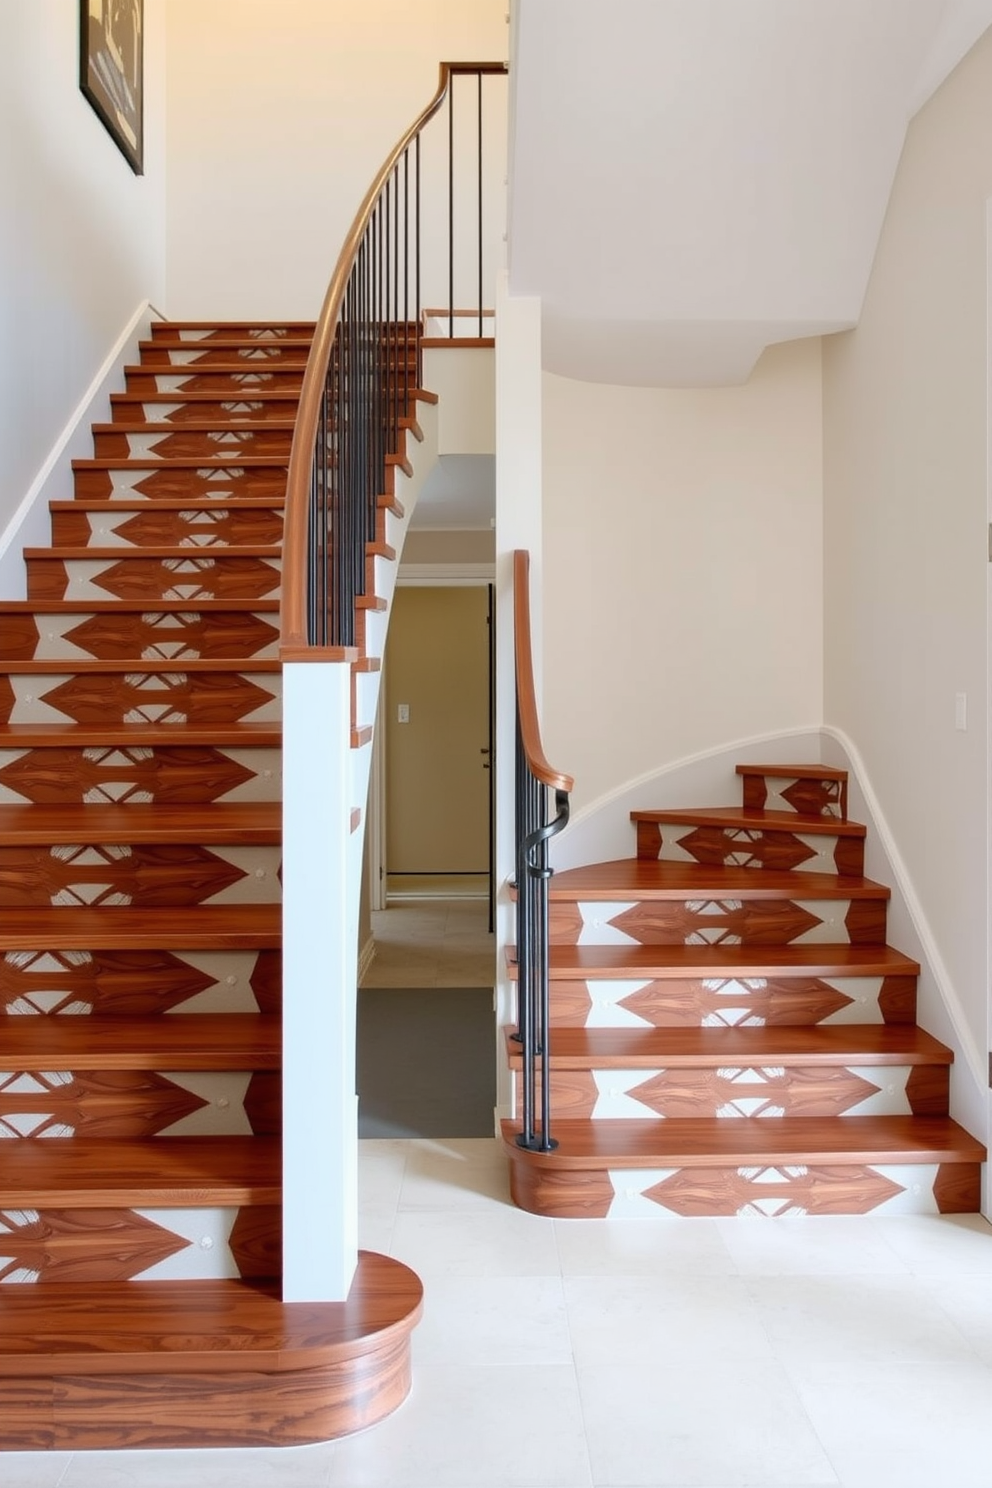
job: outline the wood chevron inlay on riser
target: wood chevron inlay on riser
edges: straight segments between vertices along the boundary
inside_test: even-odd
[[[533,1213],[575,1218],[646,1218],[712,1216],[797,1217],[811,1215],[931,1215],[976,1211],[980,1196],[980,1163],[955,1163],[815,1165],[794,1164],[717,1167],[544,1171],[511,1162],[511,1191],[517,1205]]]
[[[857,1066],[848,1067],[752,1066],[711,1069],[630,1070],[604,1069],[552,1072],[550,1087],[553,1116],[598,1120],[625,1119],[647,1116],[674,1119],[694,1116],[773,1119],[779,1116],[840,1116],[920,1113],[939,1114],[947,1109],[949,1078],[948,1066]]]
[[[181,426],[190,423],[216,422],[237,427],[293,419],[298,403],[298,394],[277,392],[265,396],[225,398],[219,394],[201,393],[182,402],[166,394],[111,394],[111,402],[115,423],[124,426],[161,422]]]
[[[127,668],[56,673],[0,674],[0,723],[21,724],[75,723],[97,725],[118,723],[151,724],[155,723],[228,724],[244,720],[277,723],[281,716],[281,675],[277,672],[244,672],[188,669],[148,670],[147,663],[136,661]]]
[[[863,873],[864,857],[863,840],[856,839],[760,829],[723,829],[700,826],[676,826],[642,822],[638,824],[637,847],[639,857],[652,857],[667,861],[697,862],[725,866],[757,867],[859,876]]]
[[[169,845],[165,844],[99,844],[32,846],[0,846],[0,910],[51,905],[172,905],[272,903],[280,899],[281,847]]]
[[[125,374],[127,391],[140,395],[159,393],[177,395],[192,392],[207,392],[225,396],[229,399],[235,396],[250,398],[253,393],[272,390],[298,395],[302,387],[303,367],[292,367],[282,370],[277,367],[267,366],[234,371],[154,368],[127,368]]]
[[[251,460],[243,456],[239,461],[205,463],[166,461],[135,463],[130,466],[80,468],[79,461],[74,470],[74,495],[79,501],[154,500],[181,500],[193,508],[199,501],[237,498],[282,500],[285,495],[288,460]]]
[[[184,546],[199,549],[238,545],[267,546],[281,542],[283,523],[281,507],[236,508],[220,502],[216,508],[204,505],[178,509],[149,504],[142,510],[134,510],[120,502],[108,502],[99,510],[60,510],[53,513],[53,544],[71,547],[115,547],[130,548]]]
[[[139,659],[160,662],[207,659],[277,659],[279,638],[276,614],[243,607],[226,611],[205,611],[173,607],[168,609],[79,611],[74,610],[0,613],[0,661],[88,659],[105,660]]]
[[[760,945],[846,942],[872,945],[885,940],[887,899],[827,900],[700,899],[688,896],[685,900],[564,902],[552,900],[549,917],[550,940],[556,944],[663,944]]]
[[[124,744],[105,746],[0,750],[0,804],[31,801],[41,804],[108,803],[186,803],[223,801],[269,801],[281,799],[281,752],[277,749],[245,749],[184,746],[141,747]]]
[[[842,820],[846,819],[846,780],[798,778],[794,776],[763,774],[743,774],[742,790],[744,807],[748,809],[791,811],[802,815],[832,817]]]
[[[278,950],[110,950],[81,948],[73,950],[23,949],[0,954],[0,1015],[139,1017],[176,1013],[279,1013],[281,1002],[281,958]]]
[[[63,558],[56,555],[28,557],[28,598],[38,602],[87,599],[104,601],[111,597],[140,600],[185,601],[194,606],[198,600],[221,598],[255,600],[277,596],[280,584],[280,559],[262,552],[243,553],[218,549],[205,556],[198,551],[175,554],[165,551],[142,554],[136,551],[102,557],[105,550],[94,549],[94,557]]]
[[[97,1070],[15,1071],[0,1072],[0,1138],[25,1139],[81,1136],[112,1139],[169,1136],[273,1135],[279,1131],[279,1078],[276,1072],[226,1071],[156,1071]]]
[[[233,457],[236,464],[238,456],[269,456],[288,462],[292,438],[292,420],[284,418],[276,427],[257,426],[239,427],[222,426],[220,419],[207,417],[187,421],[188,427],[173,428],[160,409],[150,404],[151,413],[142,422],[143,427],[100,426],[94,433],[95,457],[99,459],[120,459],[132,461],[144,458],[157,460],[174,458],[205,457],[212,461],[220,457]]]
[[[828,1023],[913,1023],[916,1010],[916,977],[742,977],[696,979],[551,981],[551,1021],[553,1026],[593,1027],[774,1026]]]
[[[219,364],[226,366],[234,362],[244,362],[252,371],[256,368],[267,370],[271,367],[305,367],[309,350],[309,342],[292,342],[287,338],[271,344],[256,343],[245,346],[231,342],[220,345],[167,345],[160,340],[141,344],[142,366],[209,367]]]
[[[0,1284],[42,1282],[46,1284],[115,1281],[207,1280],[241,1276],[266,1278],[279,1273],[281,1245],[279,1209],[271,1205],[246,1208],[202,1208],[183,1210],[77,1208],[0,1211]]]

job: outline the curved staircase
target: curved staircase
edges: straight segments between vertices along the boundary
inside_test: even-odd
[[[409,1390],[409,1335],[422,1305],[419,1280],[401,1264],[364,1253],[347,1303],[280,1302],[280,732],[279,589],[283,504],[294,417],[313,327],[160,323],[112,403],[113,423],[94,426],[95,458],[74,462],[76,500],[52,503],[52,547],[25,551],[29,599],[0,604],[0,1037],[0,1403],[2,1448],[280,1444],[319,1440],[371,1424],[396,1406]]]
[[[950,1050],[915,1025],[917,964],[886,944],[887,888],[863,877],[865,828],[847,819],[846,773],[824,765],[739,765],[743,800],[738,808],[634,812],[636,858],[559,872],[550,882],[550,1087],[553,1151],[524,1150],[516,1143],[517,1120],[502,1123],[514,1201],[533,1213],[561,1217],[766,1214],[946,1213],[978,1210],[984,1147],[948,1117]],[[520,1053],[507,1032],[510,1067],[519,1081]]]

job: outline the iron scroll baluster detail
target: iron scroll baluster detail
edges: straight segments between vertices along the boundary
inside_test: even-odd
[[[567,826],[569,815],[569,793],[555,790],[555,816],[520,839],[517,864],[518,966],[518,1037],[522,1047],[522,1129],[516,1138],[517,1146],[534,1151],[551,1151],[558,1145],[550,1130],[550,992],[549,969],[549,889],[553,871],[548,862],[548,843]],[[538,806],[549,792],[531,777],[526,793]],[[540,1116],[537,1120],[538,1083],[540,1087]]]

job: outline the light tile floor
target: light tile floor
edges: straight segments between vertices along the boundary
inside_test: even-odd
[[[376,954],[360,985],[366,988],[478,987],[495,984],[495,938],[488,931],[488,900],[457,897],[448,899],[429,898],[391,903],[387,909],[373,912],[372,925]]]
[[[362,1245],[394,1254],[417,1269],[425,1284],[426,1314],[415,1336],[413,1392],[396,1414],[371,1431],[334,1443],[290,1450],[24,1454],[0,1456],[2,1488],[375,1488],[774,1488],[937,1488],[990,1488],[992,1476],[992,1228],[978,1216],[879,1219],[543,1221],[513,1209],[495,1140],[360,1143]]]

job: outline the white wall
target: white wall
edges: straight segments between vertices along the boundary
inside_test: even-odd
[[[79,0],[4,0],[4,85],[0,92],[0,135],[4,139],[3,232],[0,236],[0,447],[4,476],[0,491],[0,533],[6,526],[113,344],[143,300],[161,301],[164,290],[164,0],[145,0],[145,175],[136,178],[78,87]]]
[[[860,754],[978,1049],[987,1049],[986,927],[987,691],[986,669],[987,501],[987,199],[992,193],[992,34],[987,34],[910,125],[858,330],[824,342],[825,482],[825,721],[843,730]],[[968,694],[968,731],[955,730],[956,693]]]
[[[638,777],[731,740],[818,725],[822,715],[821,457],[820,342],[804,341],[768,350],[742,388],[671,390],[592,385],[544,375],[544,738],[551,763],[576,777],[573,805],[579,811]]]
[[[310,318],[317,314],[341,242],[374,174],[391,147],[435,92],[440,60],[503,60],[507,54],[506,0],[356,0],[348,5],[306,0],[168,0],[169,314],[181,317],[241,315]]]

